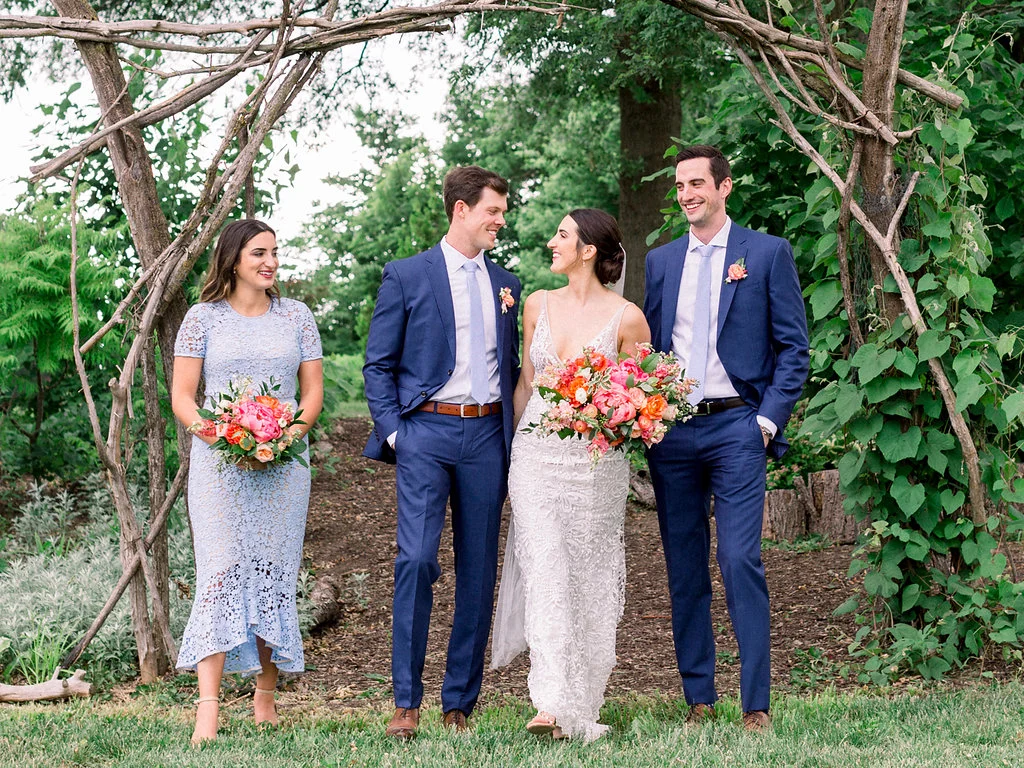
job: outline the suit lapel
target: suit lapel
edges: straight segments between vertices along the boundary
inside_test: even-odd
[[[505,324],[501,312],[502,304],[499,298],[499,292],[503,286],[499,284],[503,278],[502,270],[484,255],[484,262],[486,266],[491,286],[492,299],[494,303],[496,335],[499,370],[503,361],[504,349]]]
[[[428,252],[426,260],[428,277],[440,316],[453,360],[456,353],[455,322],[453,301],[446,263],[441,246],[436,246]]]
[[[747,230],[733,223],[728,241],[723,281],[728,274],[729,266],[746,257]],[[719,338],[733,300],[738,283],[738,281],[722,282],[717,322]]]
[[[666,350],[671,349],[672,341],[672,331],[675,323],[681,279],[688,247],[689,239],[688,235],[679,239],[679,251],[678,256],[668,258],[667,261],[663,287],[663,299],[661,347]]]

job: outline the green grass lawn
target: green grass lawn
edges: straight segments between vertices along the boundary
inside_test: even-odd
[[[191,711],[154,691],[123,705],[93,700],[47,705],[0,705],[0,765],[27,768],[34,766],[391,766],[480,766],[484,767],[597,766],[824,766],[879,768],[1024,766],[1024,685],[1008,684],[984,688],[892,696],[826,693],[812,697],[779,696],[774,705],[775,724],[772,732],[750,735],[741,729],[735,700],[722,701],[719,721],[697,729],[683,726],[683,707],[676,701],[650,699],[608,702],[602,718],[613,727],[611,736],[591,745],[540,740],[522,730],[531,709],[521,702],[487,706],[474,716],[472,733],[456,735],[441,730],[437,709],[426,710],[420,738],[409,744],[397,744],[382,735],[388,712],[366,709],[340,713],[283,698],[283,726],[277,731],[259,731],[250,723],[245,701],[225,707],[220,740],[196,750],[188,747]]]

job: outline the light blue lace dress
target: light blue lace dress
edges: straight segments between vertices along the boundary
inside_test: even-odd
[[[196,567],[195,599],[179,652],[178,669],[191,669],[208,655],[226,651],[225,671],[251,675],[261,670],[255,638],[260,637],[273,649],[272,660],[283,672],[303,672],[304,656],[296,609],[296,589],[310,489],[310,470],[294,461],[262,471],[247,471],[222,462],[215,452],[197,437],[192,442],[188,490],[189,511],[193,530]],[[299,362],[322,358],[321,341],[311,312],[303,303],[288,299],[274,300],[267,314],[249,318],[236,313],[226,301],[198,304],[189,310],[178,332],[175,356],[202,358],[207,398],[227,391],[229,382],[247,379],[256,385],[273,377],[282,386],[276,395],[295,406]]]

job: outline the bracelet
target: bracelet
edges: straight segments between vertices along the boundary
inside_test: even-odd
[[[202,431],[205,425],[204,420],[196,420],[186,428],[186,432],[190,434],[195,435]]]

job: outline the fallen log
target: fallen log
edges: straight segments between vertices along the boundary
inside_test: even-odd
[[[0,684],[0,702],[15,702],[48,701],[57,700],[74,697],[88,697],[91,693],[91,684],[84,680],[85,670],[77,669],[70,678],[60,679],[55,678],[42,683],[30,685],[8,685]]]

